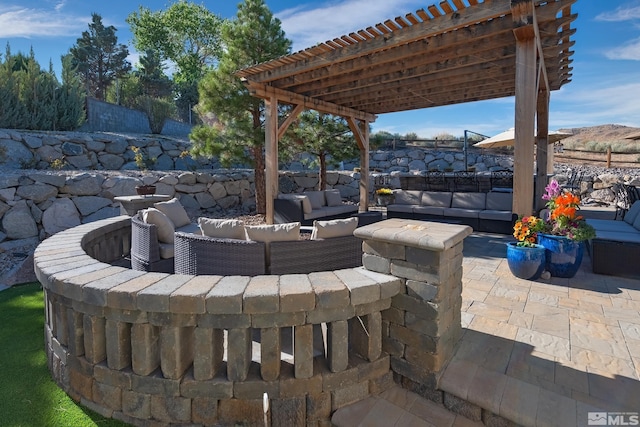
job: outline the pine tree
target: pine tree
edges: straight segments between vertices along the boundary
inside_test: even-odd
[[[105,99],[107,89],[116,79],[125,75],[130,71],[131,65],[126,59],[129,53],[127,47],[122,44],[117,44],[116,28],[112,26],[105,27],[102,22],[102,17],[98,14],[92,13],[92,22],[89,26],[89,30],[82,33],[82,37],[78,39],[76,44],[70,50],[73,60],[73,66],[77,68],[85,87],[87,94],[101,100]]]
[[[57,114],[57,130],[73,130],[78,128],[85,120],[85,108],[84,110],[86,96],[84,92],[82,84],[72,64],[74,59],[69,55],[65,55],[61,57],[62,65],[62,85],[56,94]]]
[[[273,16],[263,0],[246,0],[238,5],[237,18],[223,25],[222,38],[224,47],[218,67],[206,75],[199,86],[200,102],[198,108],[202,114],[213,113],[221,123],[217,127],[200,126],[194,129],[190,137],[194,142],[194,155],[216,155],[224,165],[230,165],[236,162],[253,165],[255,175],[257,213],[264,213],[266,209],[265,188],[264,130],[263,125],[264,103],[251,95],[234,73],[239,69],[270,60],[290,53],[291,41],[286,38],[279,20]]]

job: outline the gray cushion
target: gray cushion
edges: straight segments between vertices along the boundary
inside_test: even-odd
[[[421,198],[421,205],[424,206],[449,207],[451,207],[452,193],[450,192],[441,192],[423,191]]]
[[[633,226],[623,221],[600,219],[586,219],[587,224],[593,226],[596,230],[622,232],[630,232],[632,233],[637,231]]]
[[[443,208],[445,217],[451,217],[474,218],[479,218],[480,210],[473,209],[455,208]]]
[[[486,193],[468,192],[470,193],[460,192],[453,193],[451,207],[454,208],[466,209],[479,210],[484,210],[486,202]]]
[[[326,205],[325,196],[323,191],[309,191],[304,193],[309,199],[313,210],[321,208]]]
[[[342,203],[342,198],[340,193],[339,190],[329,190],[325,191],[325,197],[327,204],[327,206],[331,207],[332,206],[340,206]]]
[[[615,241],[636,243],[640,243],[640,232],[634,233],[621,232],[600,230],[596,230],[596,239],[610,240]]]
[[[479,219],[493,220],[510,222],[512,219],[512,215],[511,211],[497,210],[483,210],[479,212]]]
[[[630,208],[626,214],[625,213],[624,221],[628,223],[629,224],[633,224],[638,216],[640,216],[640,201],[636,201]]]
[[[417,206],[413,208],[413,212],[417,214],[429,215],[440,216],[444,215],[444,211],[445,207],[437,206]]]
[[[159,243],[159,254],[161,259],[167,259],[174,258],[175,252],[175,248],[173,243]]]
[[[396,212],[413,213],[413,209],[418,206],[416,206],[409,204],[392,204],[387,206],[387,212]]]
[[[416,205],[420,205],[422,191],[416,190],[394,190],[395,204]]]
[[[303,212],[306,213],[311,213],[312,209],[313,209],[311,203],[309,199],[306,195],[300,194],[281,194],[277,197],[280,199],[295,200],[301,201],[302,202]]]
[[[511,193],[493,192],[489,192],[486,196],[486,209],[490,210],[503,211],[507,211],[511,212],[512,208],[513,194]]]

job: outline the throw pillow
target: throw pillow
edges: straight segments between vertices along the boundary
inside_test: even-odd
[[[339,190],[327,190],[325,193],[326,203],[327,201],[327,206],[338,206],[342,205],[342,198],[340,193]]]
[[[197,218],[199,227],[203,235],[208,237],[232,239],[242,240],[246,239],[244,224],[243,220],[231,219],[214,219],[203,217]]]
[[[633,225],[637,217],[640,216],[640,201],[636,201],[630,208],[624,217],[624,221],[628,223]]]
[[[160,202],[154,203],[154,207],[164,213],[174,224],[174,226],[178,228],[186,225],[191,222],[189,217],[186,211],[177,198],[174,198],[170,200],[165,202]]]
[[[175,228],[172,222],[164,213],[157,209],[153,208],[149,208],[141,211],[141,215],[143,222],[156,225],[159,242],[168,243],[174,243],[174,234]]]
[[[269,225],[245,226],[247,240],[250,240],[267,243],[275,241],[284,241],[299,240],[300,234],[300,222],[293,223],[289,223]]]
[[[358,218],[356,217],[345,219],[341,219],[325,221],[314,221],[313,232],[312,230],[311,240],[315,240],[352,235],[358,224]]]
[[[324,206],[326,206],[325,196],[323,191],[311,191],[303,193],[309,198],[312,208],[315,209],[320,209]]]

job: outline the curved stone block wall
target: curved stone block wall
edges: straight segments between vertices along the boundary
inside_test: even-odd
[[[100,413],[136,425],[146,425],[150,422],[183,424],[232,425],[242,421],[262,426],[264,392],[270,401],[269,425],[325,425],[335,410],[382,390],[392,382],[389,356],[382,351],[382,311],[389,308],[402,286],[401,279],[360,268],[294,275],[244,277],[192,276],[140,272],[112,265],[129,252],[130,217],[118,217],[76,227],[59,233],[39,245],[35,255],[35,271],[45,290],[46,314],[45,336],[49,367],[56,382],[75,400]]]

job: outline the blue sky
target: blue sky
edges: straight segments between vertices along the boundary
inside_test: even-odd
[[[572,25],[578,31],[571,39],[576,41],[574,48],[572,81],[551,94],[550,115],[550,129],[616,124],[640,127],[640,0],[578,0],[572,9],[579,17]],[[4,54],[4,46],[9,42],[13,53],[28,53],[32,46],[41,66],[47,69],[50,59],[57,71],[60,67],[60,56],[68,51],[87,28],[93,12],[100,14],[105,24],[115,26],[120,43],[128,44],[134,64],[138,58],[131,44],[131,36],[125,17],[142,5],[154,11],[164,9],[172,2],[168,0],[144,0],[138,3],[122,0],[99,2],[79,0],[4,0],[0,4],[0,52]],[[295,51],[427,6],[437,2],[433,0],[346,0],[340,1],[318,0],[266,0],[267,5],[281,21],[286,34],[293,42]],[[447,132],[460,137],[465,129],[491,136],[514,126],[514,102],[513,97],[495,100],[381,115],[372,125],[374,133],[381,130],[401,133],[414,132],[425,139]],[[194,0],[222,17],[235,17],[237,1]]]

